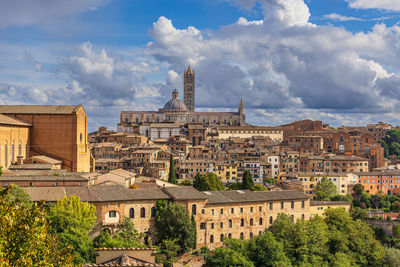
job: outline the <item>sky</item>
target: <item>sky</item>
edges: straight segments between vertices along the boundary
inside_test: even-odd
[[[279,125],[302,119],[320,120],[333,126],[347,125],[354,126],[382,121],[400,125],[400,0],[394,0],[125,0],[0,0],[0,104],[83,104],[88,116],[89,129],[93,131],[103,125],[115,130],[121,110],[158,110],[169,100],[174,86],[182,93],[184,69],[190,64],[196,73],[196,111],[236,111],[243,94],[247,121],[256,125]]]

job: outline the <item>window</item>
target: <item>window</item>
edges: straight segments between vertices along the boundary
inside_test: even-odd
[[[33,182],[30,182],[30,187],[33,187],[34,186]]]
[[[205,214],[205,210],[203,209],[201,209],[201,214]]]
[[[220,227],[222,230],[223,226],[223,222],[220,223]]]
[[[210,237],[210,243],[214,243],[214,236],[212,234]]]
[[[203,222],[201,223],[200,224],[200,229],[205,229],[206,228],[206,224],[207,223]]]
[[[291,201],[291,208],[294,209],[294,201]]]
[[[301,217],[304,221],[305,218],[305,215],[303,213]]]
[[[228,235],[228,238],[231,238],[232,236],[230,232]]]
[[[196,208],[197,208],[195,203],[194,205],[193,203],[192,208],[192,215],[196,215],[197,211]]]
[[[240,239],[244,239],[244,235],[242,231],[240,234]]]
[[[243,213],[243,208],[241,206],[240,211],[240,213]]]
[[[273,210],[273,203],[269,203],[270,210]]]
[[[301,207],[304,208],[305,208],[305,201],[303,199]]]
[[[116,211],[109,211],[109,217],[111,218],[115,218],[116,216]]]
[[[250,226],[253,226],[253,219],[251,217],[250,222]]]
[[[141,218],[145,218],[145,209],[146,208],[142,207],[140,213]]]
[[[220,209],[220,213],[222,216],[223,212],[223,209]]]
[[[259,218],[259,225],[262,225],[263,223],[263,222],[262,218]]]
[[[254,237],[253,236],[253,233],[251,231],[250,233],[250,238]]]
[[[262,212],[262,208],[263,207],[259,206],[259,212]]]
[[[214,215],[214,209],[211,209],[211,215]]]
[[[284,202],[281,202],[281,210],[285,209],[284,208]]]
[[[224,235],[222,233],[220,236],[220,242],[223,242],[224,238]]]
[[[231,208],[231,214],[234,214],[234,208]]]
[[[134,218],[134,209],[132,208],[130,208],[129,212],[129,216],[130,218]]]
[[[274,223],[273,222],[273,218],[274,217],[270,216],[269,221],[270,224]]]
[[[250,212],[253,213],[253,207],[250,207]]]
[[[242,217],[240,224],[241,227],[245,226],[244,225],[244,219]]]
[[[232,229],[232,220],[230,219],[228,224],[230,229],[231,227]]]
[[[214,223],[211,223],[211,229],[214,229]]]
[[[156,214],[156,209],[157,208],[153,207],[151,209],[151,217],[154,218]]]

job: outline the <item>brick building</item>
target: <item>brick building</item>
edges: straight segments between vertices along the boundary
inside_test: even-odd
[[[7,149],[12,151],[15,158],[17,154],[16,149],[25,145],[30,148],[27,149],[29,156],[42,155],[63,161],[61,167],[73,172],[89,172],[94,166],[94,161],[88,148],[87,135],[87,118],[86,113],[82,105],[76,105],[72,106],[62,105],[57,106],[53,105],[0,105],[0,113],[19,121],[26,123],[26,126],[30,125],[29,130],[29,143],[23,143],[18,140],[14,140],[14,144],[7,143]],[[7,159],[8,166],[11,162],[11,159]]]

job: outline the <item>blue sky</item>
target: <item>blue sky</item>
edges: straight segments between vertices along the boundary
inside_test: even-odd
[[[244,95],[248,122],[261,125],[277,125],[304,118],[318,119],[336,125],[352,125],[383,121],[398,124],[399,84],[400,26],[400,1],[394,0],[212,0],[185,1],[165,0],[72,0],[67,2],[59,0],[15,1],[0,0],[0,104],[83,104],[89,116],[89,127],[93,130],[102,124],[115,129],[120,110],[156,110],[168,100],[173,86],[182,87],[182,71],[190,63],[196,70],[198,110],[235,110],[242,94]]]

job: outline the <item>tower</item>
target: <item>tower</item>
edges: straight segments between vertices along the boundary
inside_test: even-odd
[[[245,114],[244,109],[243,97],[242,95],[241,99],[238,109],[239,118],[239,122],[240,126],[245,126],[246,124]]]
[[[192,71],[190,65],[189,65],[187,70],[184,71],[184,103],[190,112],[194,112],[195,110],[195,73],[193,69]]]

